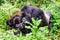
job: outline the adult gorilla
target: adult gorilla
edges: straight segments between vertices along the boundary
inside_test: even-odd
[[[31,23],[32,23],[31,20],[32,16],[36,21],[36,19],[40,20],[38,19],[42,19],[41,23],[38,27],[38,29],[41,25],[41,27],[46,26],[48,26],[49,31],[53,25],[50,20],[52,20],[52,16],[50,12],[48,11],[43,10],[37,7],[26,5],[22,7],[21,10],[21,16],[22,18],[27,17],[25,18],[26,20],[24,21],[27,21]],[[23,18],[23,20],[24,20],[24,19]]]

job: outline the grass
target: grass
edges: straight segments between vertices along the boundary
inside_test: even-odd
[[[24,6],[22,5],[30,4],[30,2],[33,6],[39,6],[37,4],[39,4],[32,1],[28,2],[30,1],[25,2],[27,1],[20,1],[22,2],[16,1],[14,3],[14,5],[13,5],[9,2],[4,1],[7,3],[2,4],[0,7],[0,40],[60,40],[60,19],[57,18],[60,18],[60,8],[59,4],[60,4],[59,2],[53,2],[55,3],[48,2],[50,3],[46,8],[46,5],[44,4],[40,4],[42,5],[38,7],[40,7],[45,10],[47,10],[51,11],[52,14],[54,18],[52,21],[54,24],[53,29],[52,27],[50,34],[48,30],[48,27],[47,26],[43,27],[40,27],[38,30],[37,27],[39,24],[41,20],[37,20],[39,21],[33,19],[32,17],[33,25],[30,23],[28,24],[30,24],[34,27],[30,29],[32,30],[32,32],[28,34],[27,33],[24,37],[22,34],[23,33],[17,34],[19,35],[14,35],[14,31],[17,31],[15,29],[9,30],[7,30],[9,26],[6,25],[6,20],[10,18],[13,14],[15,11],[20,10],[20,7]],[[48,32],[49,34],[48,36]],[[33,34],[33,35],[32,36],[32,34]]]

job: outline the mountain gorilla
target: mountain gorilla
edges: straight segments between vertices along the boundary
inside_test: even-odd
[[[32,23],[31,20],[32,16],[36,21],[36,19],[40,20],[38,19],[42,19],[41,23],[38,27],[38,29],[41,25],[41,27],[46,26],[48,26],[49,31],[50,30],[52,26],[52,24],[50,20],[52,20],[52,16],[50,12],[48,11],[43,10],[39,8],[27,5],[26,5],[22,7],[21,10],[21,16],[22,18],[27,17],[25,18],[29,21],[28,22]],[[26,21],[26,20],[25,19],[25,21]]]

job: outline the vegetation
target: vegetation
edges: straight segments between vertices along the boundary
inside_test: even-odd
[[[0,0],[0,40],[60,40],[60,18],[59,20],[60,16],[60,0],[56,0],[58,1],[54,0],[55,1],[50,0]],[[38,20],[34,20],[32,17],[32,20],[34,24],[33,26],[32,24],[33,28],[31,28],[32,32],[33,33],[28,34],[25,36],[21,35],[23,34],[21,33],[18,35],[14,35],[13,31],[14,33],[15,30],[14,29],[10,30],[7,30],[9,26],[6,25],[6,20],[10,18],[13,14],[15,11],[20,10],[20,9],[23,5],[27,5],[25,4],[29,5],[36,6],[45,10],[47,10],[51,11],[52,14],[54,18],[52,21],[53,24],[54,22],[54,25],[50,32],[48,31],[48,27],[47,26],[43,27],[41,27],[38,29],[37,30],[37,25],[39,25],[38,21],[39,23],[41,20],[36,21]],[[31,23],[30,22],[30,24],[31,24]],[[32,34],[33,34],[33,35],[32,36]]]

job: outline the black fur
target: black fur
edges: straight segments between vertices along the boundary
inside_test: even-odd
[[[22,25],[21,22],[23,21],[21,20],[20,16],[16,15],[13,17],[11,19],[7,20],[6,24],[7,23],[7,25],[9,25],[9,27],[14,28],[14,29],[21,28],[21,25]],[[19,25],[17,26],[17,25]],[[18,26],[20,26],[18,27]]]
[[[37,18],[38,20],[42,19],[41,23],[42,24],[38,25],[38,29],[41,25],[41,27],[46,26],[48,26],[49,31],[50,30],[52,26],[52,23],[49,21],[52,20],[52,16],[50,12],[48,11],[46,11],[36,7],[25,5],[27,6],[23,6],[21,9],[21,16],[15,16],[8,20],[7,21],[7,26],[8,24],[11,28],[12,27],[16,29],[17,28],[18,29],[24,34],[30,33],[32,31],[29,29],[25,28],[25,25],[27,25],[29,26],[29,24],[26,24],[25,21],[27,21],[33,24],[31,19],[32,17],[36,20]],[[15,34],[19,33],[19,31],[15,33]],[[30,26],[31,26],[31,25],[30,24]]]
[[[31,23],[31,18],[33,17],[35,19],[39,19],[37,20],[42,19],[42,21],[40,25],[39,24],[38,29],[41,25],[41,27],[46,26],[48,26],[49,30],[51,29],[52,25],[53,24],[49,21],[52,20],[52,16],[50,12],[48,11],[46,11],[36,7],[26,5],[22,7],[21,9],[21,13],[22,19],[24,17],[28,17],[25,19],[29,20],[27,21]],[[27,19],[30,18],[30,20]],[[46,18],[46,16],[47,16],[47,17]]]

